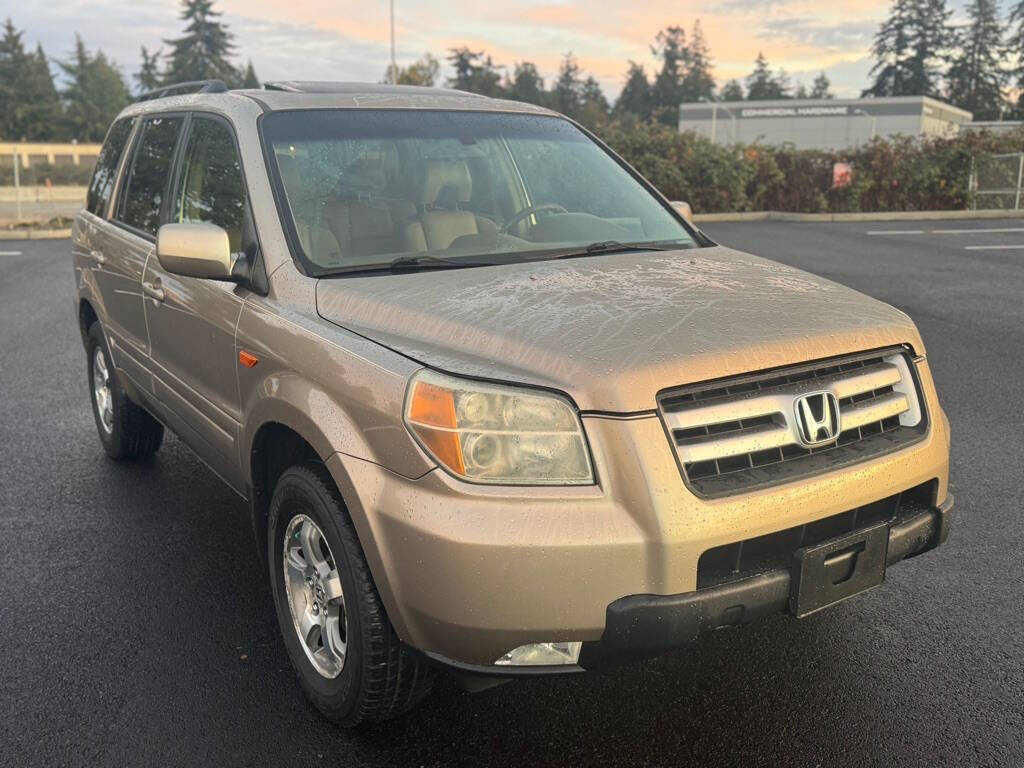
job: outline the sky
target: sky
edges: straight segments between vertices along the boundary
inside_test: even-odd
[[[629,59],[643,64],[650,75],[656,67],[649,48],[659,29],[674,24],[688,29],[699,19],[711,49],[715,76],[719,83],[748,74],[758,51],[763,51],[773,69],[784,68],[791,79],[809,84],[821,70],[831,79],[836,96],[857,96],[868,82],[870,40],[888,11],[889,0],[610,0],[508,0],[490,3],[477,0],[394,1],[398,63],[407,65],[428,51],[442,59],[448,48],[464,45],[491,53],[496,63],[510,67],[522,60],[534,61],[548,82],[556,74],[561,56],[571,50],[586,73],[595,75],[611,99],[620,92]],[[234,34],[239,62],[251,59],[261,80],[287,79],[380,81],[389,61],[388,0],[219,0],[216,5]],[[66,57],[77,31],[90,49],[100,48],[117,62],[127,77],[138,69],[140,44],[152,50],[180,32],[179,0],[30,0],[27,4],[0,0],[0,18],[11,17],[29,44],[41,43],[51,59]]]

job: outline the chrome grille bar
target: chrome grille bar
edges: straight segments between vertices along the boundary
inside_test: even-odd
[[[925,426],[911,361],[904,350],[897,349],[801,366],[666,392],[659,397],[659,411],[678,456],[685,481],[701,495],[718,495],[783,481],[800,474],[802,460],[809,473],[827,471],[832,463],[837,466],[897,448],[923,434]],[[798,422],[796,400],[812,393],[829,393],[838,404],[839,427],[833,439],[823,444],[804,444]],[[824,453],[830,453],[835,462],[825,461]],[[804,461],[814,455],[814,462]]]

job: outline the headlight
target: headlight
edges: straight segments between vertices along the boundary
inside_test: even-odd
[[[407,395],[404,421],[425,450],[452,473],[471,482],[498,484],[539,485],[580,485],[594,483],[590,458],[581,423],[575,409],[566,398],[551,393],[510,386],[501,386],[456,378],[430,371],[421,371],[414,376]]]

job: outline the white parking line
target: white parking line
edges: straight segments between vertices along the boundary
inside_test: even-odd
[[[965,246],[965,250],[1009,250],[1024,249],[1024,244],[1013,244],[1011,245],[987,245]]]
[[[940,229],[930,230],[934,234],[951,234],[955,235],[964,234],[1006,233],[1011,233],[1024,232],[1024,227],[1018,227],[1016,228],[999,228],[977,229]]]
[[[924,230],[877,230],[873,231],[868,231],[867,235],[871,236],[888,235],[918,235],[925,234]]]
[[[22,255],[22,251],[0,251],[0,256],[18,256]]]

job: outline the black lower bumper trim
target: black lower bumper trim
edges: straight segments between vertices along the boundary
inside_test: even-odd
[[[789,609],[791,589],[791,571],[778,569],[718,586],[678,595],[636,595],[620,598],[607,607],[605,632],[599,641],[584,643],[579,663],[586,670],[653,656],[692,641],[705,632],[749,623]],[[952,523],[953,500],[951,494],[942,505],[928,509],[892,525],[889,534],[886,562],[887,567],[930,550],[945,542]]]

